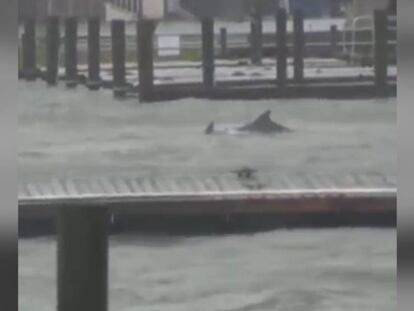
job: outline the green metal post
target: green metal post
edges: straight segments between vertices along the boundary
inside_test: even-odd
[[[58,262],[57,269],[58,267],[57,289],[58,311],[106,311],[108,303],[108,250],[107,227],[107,212],[105,208],[101,207],[81,207],[63,206],[58,211],[57,227],[58,239],[57,256]]]

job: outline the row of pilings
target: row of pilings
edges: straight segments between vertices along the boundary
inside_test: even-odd
[[[22,38],[22,63],[19,72],[21,78],[31,80],[41,77],[51,86],[56,85],[59,79],[58,70],[58,60],[60,41],[60,19],[54,16],[46,18],[46,70],[41,73],[36,63],[36,21],[30,18],[24,22],[24,32]],[[156,25],[155,21],[142,19],[137,21],[137,58],[139,83],[138,90],[140,102],[153,101],[155,89],[154,84],[154,59],[153,42]],[[112,72],[113,80],[111,84],[114,96],[118,98],[125,96],[131,87],[126,81],[126,72],[125,68],[126,58],[125,20],[113,20],[111,24]],[[374,13],[374,24],[375,28],[374,43],[375,85],[379,92],[386,89],[388,60],[387,55],[387,16],[385,11],[379,10]],[[84,82],[89,89],[96,90],[102,86],[100,71],[101,64],[100,57],[100,29],[101,21],[97,18],[92,18],[87,21],[87,51],[88,73]],[[69,17],[64,20],[64,64],[65,70],[64,79],[67,87],[74,87],[80,82],[77,65],[78,19],[74,17]],[[201,19],[203,88],[207,93],[215,87],[215,69],[214,20],[211,16]],[[277,87],[282,88],[288,83],[287,74],[287,15],[285,10],[281,9],[276,13],[276,81]],[[304,17],[301,11],[297,10],[293,17],[293,61],[294,83],[304,82],[304,67],[305,45]],[[262,18],[259,13],[252,17],[250,38],[251,50],[251,59],[253,64],[260,64],[262,59]],[[227,33],[225,29],[220,30],[221,53],[225,53],[227,48]],[[333,49],[337,49],[337,29],[334,25],[331,29],[331,45]]]

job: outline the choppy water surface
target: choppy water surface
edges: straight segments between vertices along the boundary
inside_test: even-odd
[[[73,176],[118,175],[157,176],[161,175],[210,174],[228,172],[241,166],[250,166],[262,171],[280,174],[311,173],[349,173],[378,172],[394,176],[396,168],[396,99],[355,100],[351,101],[303,99],[297,100],[217,101],[190,99],[141,105],[136,98],[115,102],[110,91],[91,92],[81,86],[76,90],[67,90],[62,86],[48,89],[42,82],[30,83],[20,82],[19,87],[19,178],[37,178]],[[211,136],[203,134],[206,126],[212,119],[218,123],[241,124],[251,121],[266,109],[271,109],[274,120],[293,129],[293,133],[273,136],[261,135],[226,136]]]
[[[19,178],[30,179],[71,176],[124,175],[147,176],[223,173],[245,165],[274,174],[378,172],[394,176],[396,168],[396,99],[351,101],[313,100],[266,100],[250,102],[184,99],[178,101],[140,105],[136,99],[114,101],[110,91],[91,92],[82,87],[68,91],[64,87],[46,88],[42,82],[30,83],[20,82],[19,87]],[[396,252],[395,230],[340,229],[336,230],[316,230],[276,231],[251,235],[175,238],[171,237],[157,238],[131,236],[113,237],[110,243],[110,310],[176,311],[271,310],[387,311],[396,309]],[[56,244],[53,238],[19,240],[19,311],[53,311],[56,306]],[[293,129],[293,133],[276,136],[245,135],[241,136],[207,136],[202,132],[211,119],[219,123],[240,124],[250,121],[266,109],[271,109],[273,119]]]
[[[174,238],[142,238],[135,236],[113,237],[110,242],[110,310],[127,311],[217,311],[221,310],[244,311],[251,310],[334,311],[387,311],[396,309],[396,230],[350,229],[334,230],[316,230],[278,231],[249,235],[237,235],[210,237]],[[50,238],[19,240],[19,311],[55,311],[56,299],[56,265],[55,261],[56,243]]]

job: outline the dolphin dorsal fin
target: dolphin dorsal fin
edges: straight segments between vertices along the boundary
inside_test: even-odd
[[[209,134],[213,133],[214,129],[214,122],[210,122],[206,129],[205,130],[205,134]]]
[[[269,110],[267,110],[263,113],[252,122],[254,124],[256,124],[273,123],[271,119],[270,118],[271,111]]]

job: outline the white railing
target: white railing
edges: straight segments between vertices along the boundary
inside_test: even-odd
[[[372,38],[374,33],[373,21],[373,17],[370,15],[363,16],[358,16],[353,19],[350,27],[344,27],[342,34],[343,39],[342,41],[348,44],[343,44],[343,54],[350,54],[351,59],[354,59],[356,55],[356,47],[360,42],[356,41],[356,33],[359,31],[371,31]],[[365,21],[371,26],[368,26],[357,28],[358,24],[359,24]],[[351,30],[351,38],[350,42],[347,42],[347,35]],[[369,42],[361,42],[362,44],[373,44],[370,40]]]
[[[358,16],[352,19],[349,27],[345,26],[342,32],[342,43],[343,41],[342,50],[344,55],[349,55],[351,60],[355,60],[359,55],[357,51],[358,46],[374,46],[375,29],[374,24],[374,19],[372,15],[364,15],[362,16]],[[397,27],[392,23],[396,23],[396,16],[388,16],[388,30],[395,32]],[[366,40],[362,41],[357,39],[357,33],[365,31],[370,32],[371,40]],[[388,40],[388,44],[396,45],[396,40]],[[348,40],[348,35],[351,31],[351,38],[352,39]],[[371,51],[371,58],[373,55],[373,48]]]

